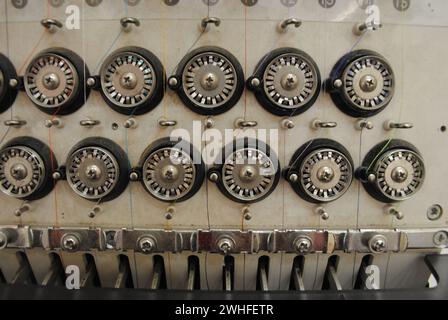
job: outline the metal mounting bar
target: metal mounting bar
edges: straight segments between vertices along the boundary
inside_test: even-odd
[[[182,251],[215,253],[224,255],[244,253],[253,254],[261,252],[282,252],[294,254],[331,253],[338,251],[366,253],[401,252],[413,250],[435,252],[448,247],[448,228],[404,229],[383,229],[325,230],[308,229],[298,230],[266,230],[262,231],[252,230],[247,231],[235,230],[193,230],[189,231],[161,230],[121,230],[77,228],[33,228],[26,226],[0,226],[0,248],[13,248],[18,249],[40,247],[49,250],[56,250],[60,249],[71,252],[98,250],[105,250],[134,251],[149,254],[167,252],[177,253]],[[113,234],[113,241],[106,240],[107,234]]]

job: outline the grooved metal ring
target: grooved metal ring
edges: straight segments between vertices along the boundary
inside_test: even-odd
[[[404,149],[397,149],[385,153],[375,162],[374,171],[376,175],[376,179],[375,183],[378,191],[388,198],[395,201],[399,201],[408,199],[414,195],[422,186],[425,176],[425,168],[423,160],[421,156],[415,152]],[[398,168],[404,172],[402,179],[397,181],[393,179],[394,171]]]
[[[31,195],[42,186],[46,170],[43,160],[39,154],[30,148],[23,146],[16,146],[4,149],[0,151],[0,190],[5,194],[17,198],[24,198]]]
[[[24,81],[24,87],[29,98],[38,106],[44,108],[55,108],[60,107],[69,102],[73,97],[73,93],[76,92],[79,85],[79,77],[77,71],[71,62],[67,59],[57,54],[51,53],[45,53],[35,58],[29,65],[25,74]]]

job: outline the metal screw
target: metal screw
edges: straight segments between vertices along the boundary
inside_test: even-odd
[[[294,122],[292,120],[288,119],[283,119],[285,120],[282,120],[281,124],[284,129],[293,129],[295,126]]]
[[[88,215],[90,219],[91,218],[95,218],[101,211],[102,210],[100,206],[96,205],[98,206],[96,206],[90,211]]]
[[[257,87],[259,86],[261,82],[259,81],[261,80],[255,77],[251,80],[251,86],[253,87]]]
[[[368,175],[367,180],[368,182],[373,183],[376,181],[376,175],[372,173]]]
[[[316,213],[321,216],[322,219],[324,220],[328,220],[330,216],[329,216],[328,212],[326,212],[325,208],[321,207],[317,207],[319,208],[316,208]]]
[[[302,237],[298,239],[297,239],[295,243],[295,247],[297,251],[298,252],[304,254],[304,253],[308,253],[311,249],[312,243],[310,239],[306,237]]]
[[[52,178],[57,181],[58,179],[59,181],[62,177],[61,173],[57,171],[52,174]]]
[[[399,211],[396,207],[392,206],[387,206],[386,208],[386,212],[387,214],[395,216],[397,220],[402,220],[404,217],[403,213]]]
[[[342,80],[341,79],[337,79],[333,82],[333,86],[336,88],[341,88],[343,84]]]
[[[88,81],[86,82],[88,87],[94,87],[96,84],[96,79],[94,77],[90,77],[86,80]]]
[[[214,127],[215,126],[215,122],[213,118],[211,117],[207,117],[204,122],[204,125],[206,129],[210,129]]]
[[[138,125],[138,123],[136,119],[134,118],[130,118],[126,120],[123,126],[127,129],[132,129],[137,127]]]
[[[175,212],[175,208],[173,207],[168,207],[166,212],[165,214],[165,218],[168,220],[172,220],[174,216]]]
[[[443,210],[441,206],[439,205],[434,205],[430,207],[427,212],[427,216],[429,220],[434,221],[440,219],[443,213]]]
[[[252,215],[250,211],[250,208],[247,206],[242,209],[242,212],[244,219],[248,221],[252,219]]]
[[[223,238],[219,240],[217,246],[220,251],[226,255],[233,249],[234,245],[233,241],[229,238]]]
[[[51,119],[46,119],[44,123],[45,127],[49,128],[53,127],[60,128],[62,127],[62,120],[59,118],[55,118]]]
[[[356,122],[355,127],[357,130],[361,130],[365,129],[370,130],[374,128],[374,126],[372,122],[365,119],[361,119]]]
[[[170,87],[176,87],[178,84],[178,79],[175,77],[171,77],[170,79],[169,77],[168,83]]]
[[[152,252],[156,249],[156,244],[155,240],[151,237],[145,236],[146,237],[142,237],[138,242],[138,247],[142,253],[148,254]]]
[[[209,180],[213,182],[217,182],[219,179],[219,175],[216,173],[214,172],[209,175]]]
[[[298,175],[294,173],[293,175],[292,173],[289,177],[289,181],[293,183],[296,183],[299,179]]]
[[[374,235],[370,240],[368,244],[371,251],[371,252],[376,253],[382,253],[386,251],[387,249],[387,239],[385,236],[381,235]]]
[[[62,249],[71,252],[73,252],[78,250],[80,246],[80,240],[78,236],[74,234],[66,234],[62,237],[61,241],[61,245]]]
[[[433,241],[436,246],[441,247],[447,247],[448,245],[448,233],[445,231],[439,231],[434,234]]]
[[[18,85],[18,80],[16,79],[10,79],[9,82],[9,86],[12,88],[16,88]]]
[[[137,181],[139,177],[139,176],[137,172],[131,172],[129,178],[130,176],[130,180],[133,181]]]

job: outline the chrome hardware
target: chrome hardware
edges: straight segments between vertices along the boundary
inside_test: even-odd
[[[213,24],[217,27],[219,27],[221,23],[221,21],[219,18],[213,17],[207,17],[203,19],[202,20],[200,26],[201,26],[201,30],[204,32],[209,30],[209,24]]]
[[[337,127],[337,123],[335,122],[325,122],[318,119],[316,119],[312,121],[311,126],[312,129],[316,130],[320,129],[335,128]]]
[[[256,127],[258,124],[258,122],[256,121],[249,121],[243,119],[243,118],[239,118],[235,120],[234,124],[235,128],[239,129],[250,128]]]
[[[4,121],[4,125],[9,127],[20,128],[28,123],[24,120],[12,119],[10,120],[8,120]]]
[[[282,33],[285,33],[290,25],[292,25],[296,28],[298,28],[302,25],[302,21],[299,20],[295,18],[290,18],[281,22],[278,27],[278,31]]]
[[[141,24],[139,19],[131,17],[125,17],[120,20],[120,24],[124,32],[129,32],[132,30],[132,26],[140,27]]]
[[[98,120],[85,119],[80,121],[80,125],[84,127],[91,127],[89,128],[96,126],[100,124],[101,122]]]
[[[387,131],[395,129],[411,129],[415,126],[412,123],[406,122],[401,123],[397,122],[390,120],[392,121],[386,121],[384,124],[384,129]]]
[[[174,120],[168,120],[164,118],[162,118],[158,120],[158,125],[163,128],[172,127],[176,126],[178,122]]]
[[[63,26],[62,22],[58,21],[60,20],[52,19],[44,19],[42,20],[41,21],[41,25],[45,28],[46,28],[49,33],[54,33],[58,30],[56,29],[61,29]]]

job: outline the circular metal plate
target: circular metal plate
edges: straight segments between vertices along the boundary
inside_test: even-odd
[[[386,61],[377,56],[371,55],[367,55],[357,59],[349,64],[344,71],[342,78],[344,85],[344,94],[354,107],[363,110],[374,111],[382,108],[388,104],[392,98],[394,93],[394,77],[392,69]]]
[[[214,52],[204,52],[193,57],[186,65],[182,73],[183,89],[189,100],[197,106],[204,108],[215,108],[223,105],[232,97],[235,92],[238,81],[242,81],[242,79],[237,79],[235,68],[228,58],[222,55]]]
[[[277,57],[269,63],[263,75],[264,91],[269,100],[280,107],[294,109],[299,108],[307,104],[314,96],[318,88],[318,80],[317,71],[312,63],[307,59],[299,54],[287,53]]]
[[[155,151],[147,157],[143,165],[143,180],[145,188],[154,196],[159,199],[165,201],[174,201],[183,198],[192,190],[196,177],[196,169],[190,156],[182,150],[175,148],[163,148]]]
[[[227,157],[222,168],[222,178],[224,187],[230,196],[239,200],[245,201],[254,201],[264,196],[274,187],[275,177],[278,168],[274,161],[262,151],[252,148],[243,148],[234,152]]]
[[[111,193],[117,184],[120,173],[120,169],[116,159],[109,151],[99,147],[84,147],[72,153],[69,158],[66,170],[67,180],[70,186],[77,194],[86,199],[93,200],[98,200],[106,196]]]
[[[0,190],[7,195],[17,198],[24,198],[31,195],[40,188],[43,182],[45,174],[45,165],[40,155],[30,148],[22,146],[17,146],[15,147],[10,147],[0,151]]]
[[[157,79],[153,67],[149,61],[139,54],[132,52],[121,52],[110,57],[103,66],[101,72],[101,83],[102,89],[107,99],[115,105],[125,108],[133,108],[142,104],[149,100],[153,94]]]
[[[60,107],[71,100],[79,85],[78,74],[72,63],[67,59],[59,55],[51,53],[46,53],[34,59],[28,67],[24,79],[24,84],[26,92],[30,99],[38,106],[44,108],[55,108]]]
[[[376,185],[378,189],[383,195],[392,200],[397,201],[406,200],[415,194],[420,188],[424,181],[425,173],[424,162],[420,155],[412,151],[404,149],[398,149],[387,152],[380,157],[376,163],[374,169],[376,173]]]
[[[320,149],[313,152],[306,157],[302,163],[300,170],[300,182],[302,187],[306,194],[312,198],[321,202],[328,202],[333,201],[341,197],[348,189],[351,184],[353,177],[353,169],[350,161],[345,155],[338,151],[331,149]]]

